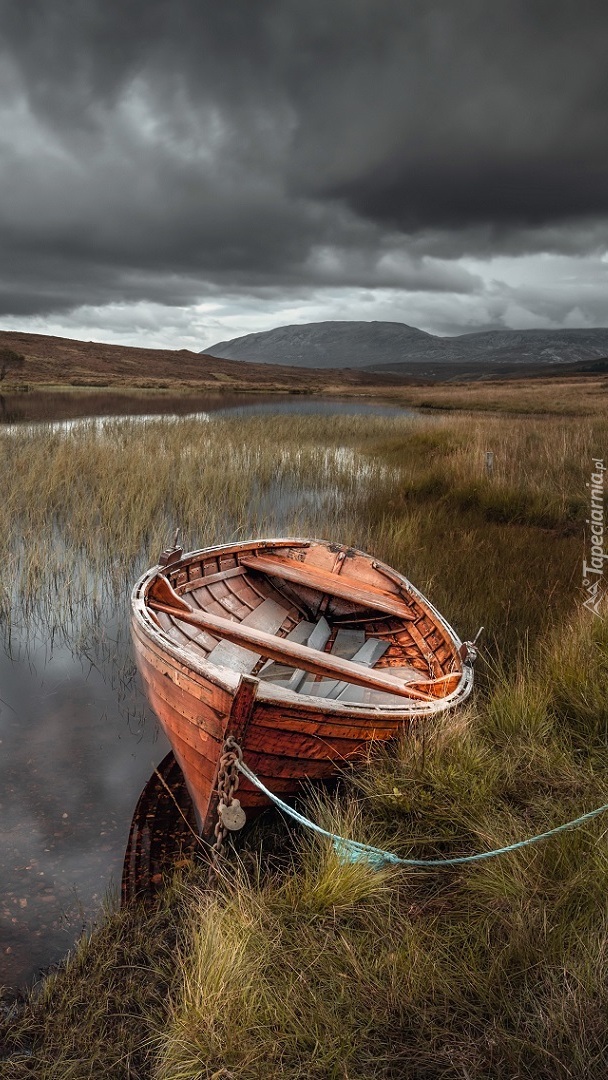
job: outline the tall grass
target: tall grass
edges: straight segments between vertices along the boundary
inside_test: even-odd
[[[607,623],[584,610],[579,598],[589,458],[602,453],[608,426],[601,418],[454,416],[418,420],[291,418],[192,424],[115,425],[63,435],[34,432],[16,442],[0,441],[8,476],[0,532],[5,595],[49,613],[62,591],[84,605],[91,582],[125,600],[131,574],[151,562],[179,522],[188,546],[272,532],[325,535],[370,550],[410,576],[463,633],[489,627],[475,700],[463,710],[417,727],[390,746],[372,748],[367,761],[344,773],[337,795],[307,795],[309,813],[333,831],[422,859],[491,850],[558,825],[608,800]],[[306,1078],[440,1080],[604,1080],[608,1067],[607,931],[608,851],[603,818],[529,848],[473,865],[429,871],[342,864],[331,846],[291,828],[278,855],[274,854],[275,818],[233,862],[216,893],[206,891],[202,869],[195,867],[173,885],[154,914],[110,919],[1,1029],[11,1080],[33,1075],[50,1080],[102,1075],[163,1080]],[[494,475],[485,474],[485,452],[494,451]]]
[[[223,420],[202,424],[190,420],[106,421],[100,426],[88,422],[67,431],[33,429],[0,438],[0,463],[5,481],[0,514],[0,593],[27,607],[46,605],[49,619],[68,622],[74,610],[84,611],[93,596],[101,606],[109,595],[119,603],[136,575],[155,560],[178,524],[187,549],[258,535],[321,535],[370,550],[412,577],[466,634],[485,623],[501,647],[515,648],[527,625],[536,634],[572,591],[584,515],[585,467],[599,440],[597,422],[463,418],[277,417]],[[495,474],[485,475],[484,456],[488,447],[494,451]],[[516,610],[513,592],[528,591],[527,605]]]

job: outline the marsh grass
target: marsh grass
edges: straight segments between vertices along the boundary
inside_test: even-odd
[[[14,442],[0,440],[7,476],[1,533],[4,596],[49,619],[62,592],[65,617],[84,608],[90,588],[124,600],[131,575],[149,564],[179,522],[189,546],[272,532],[325,535],[373,552],[410,576],[464,635],[489,627],[476,697],[465,709],[412,729],[391,747],[373,747],[366,762],[344,772],[336,794],[307,793],[308,813],[331,831],[422,859],[486,851],[547,830],[608,801],[607,625],[580,605],[585,485],[590,460],[606,442],[606,424],[599,419],[485,417],[473,415],[416,420],[274,417],[270,420],[124,424],[62,436],[37,432]],[[427,871],[342,864],[330,844],[293,829],[282,857],[263,860],[264,840],[232,862],[216,894],[205,890],[203,869],[193,866],[165,895],[156,913],[112,915],[3,1027],[6,1076],[62,1080],[101,1075],[162,1080],[278,1079],[537,1080],[604,1079],[608,1066],[607,900],[608,872],[607,819],[598,818],[536,846],[469,866]],[[485,451],[495,452],[494,477],[485,476]]]
[[[584,518],[585,469],[601,438],[599,421],[458,417],[437,419],[277,416],[270,418],[218,420],[205,424],[191,420],[105,421],[101,426],[84,423],[66,432],[37,429],[0,438],[0,463],[6,481],[0,513],[0,602],[5,613],[9,594],[29,610],[46,606],[48,617],[60,622],[91,604],[124,603],[125,591],[140,571],[155,560],[179,524],[186,549],[263,534],[324,535],[369,550],[404,572],[426,592],[463,634],[472,634],[484,623],[497,647],[512,653],[527,627],[535,635],[572,599]],[[495,476],[485,476],[484,457],[489,447],[495,454]],[[513,595],[527,592],[526,605],[515,605]]]
[[[470,411],[526,416],[535,418],[544,416],[567,417],[582,416],[589,417],[605,415],[608,402],[608,382],[601,375],[586,375],[581,377],[571,376],[561,377],[478,381],[456,384],[436,384],[428,386],[410,387],[396,392],[405,403],[434,411],[454,413]]]
[[[175,899],[171,915],[163,905],[143,922],[136,911],[114,913],[108,911],[101,927],[92,934],[83,937],[68,957],[66,963],[35,986],[26,999],[7,1006],[0,1027],[0,1075],[7,1080],[35,1077],[41,1080],[81,1080],[85,1077],[148,1077],[151,1047],[166,1010],[167,995],[175,977],[174,958],[176,943],[175,918],[179,904]]]
[[[604,1076],[606,1067],[606,951],[608,863],[604,821],[596,820],[535,847],[474,865],[429,872],[389,869],[379,873],[362,864],[341,864],[328,844],[302,837],[292,869],[270,880],[239,876],[223,898],[193,897],[182,976],[156,1056],[156,1076],[175,1080],[228,1073],[242,1077],[535,1077]],[[488,850],[547,829],[608,800],[608,780],[600,742],[594,759],[583,760],[567,734],[550,722],[555,703],[551,692],[535,696],[573,631],[570,625],[535,653],[528,681],[522,667],[511,690],[503,680],[493,698],[402,738],[396,747],[375,749],[366,765],[346,777],[342,800],[313,798],[312,814],[334,831],[425,859]],[[585,612],[578,622],[578,639],[592,649],[597,637],[594,621]],[[224,981],[227,957],[233,958],[228,986]],[[530,724],[528,704],[535,705],[536,715]]]

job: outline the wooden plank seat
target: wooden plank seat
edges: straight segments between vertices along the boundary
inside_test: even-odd
[[[365,634],[363,630],[344,629],[340,628],[337,632],[330,653],[335,656],[352,661],[365,642]],[[336,684],[338,680],[327,678],[319,678],[308,673],[298,688],[300,693],[322,697],[326,697]]]
[[[341,692],[334,697],[342,702],[391,707],[402,708],[402,698],[396,695],[375,689],[358,686],[343,682]],[[424,678],[420,671],[410,666],[394,666],[384,670],[390,671],[394,675],[408,682],[423,684]]]
[[[273,660],[267,660],[257,673],[258,677],[278,685],[286,686],[295,671],[293,665],[284,664]],[[315,627],[315,623],[302,620],[286,635],[284,640],[292,641],[298,644],[308,644],[310,636]]]
[[[389,647],[389,642],[384,642],[378,637],[368,637],[350,659],[354,663],[361,664],[365,667],[374,667]],[[306,689],[302,687],[301,693],[313,693],[316,698],[326,698],[335,701],[342,696],[342,692],[350,685],[349,680],[331,679],[322,679],[320,683],[314,683]]]
[[[311,631],[307,639],[301,644],[306,644],[309,648],[322,651],[331,635],[331,629],[326,619],[322,617],[316,624],[305,624],[312,627]],[[304,669],[287,667],[285,671],[285,679],[275,680],[275,685],[281,685],[295,692],[297,692],[307,673]],[[293,631],[291,635],[286,636],[292,640],[296,640]]]
[[[233,669],[244,674],[250,674],[262,656],[261,652],[257,654],[232,642],[222,640],[210,653],[208,659],[215,664]],[[271,634],[275,634],[286,618],[288,613],[287,609],[271,599],[266,599],[239,623],[245,626]]]
[[[350,683],[336,679],[319,678],[308,674],[303,670],[270,661],[258,672],[259,677],[305,695],[341,700]],[[363,630],[339,629],[329,652],[333,656],[355,661],[372,669],[388,647],[388,641],[375,638],[366,639]],[[321,650],[332,632],[324,617],[316,625],[305,622],[299,624],[285,638]],[[411,668],[405,669],[391,669],[396,673],[408,672],[413,679],[420,678],[420,673]],[[394,696],[371,690],[382,698],[399,699]]]
[[[305,670],[279,664],[275,662],[268,662],[257,675],[262,678],[267,678],[275,684],[302,693],[313,693],[317,696],[324,696],[336,684],[336,680],[321,680],[314,685],[314,691],[310,689],[310,683],[314,684],[314,679],[309,676]],[[331,628],[323,616],[316,625],[305,621],[297,625],[285,640],[293,640],[317,650],[323,650],[331,635]],[[365,640],[364,631],[340,629],[337,633],[329,653],[344,659],[352,659]],[[299,633],[300,627],[305,627],[308,631],[306,635]]]

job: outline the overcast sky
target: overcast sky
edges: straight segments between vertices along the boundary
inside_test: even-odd
[[[215,341],[288,323],[335,319],[389,319],[441,334],[492,328],[608,326],[608,5],[594,0],[212,0],[0,0],[0,327],[140,345],[201,349]]]

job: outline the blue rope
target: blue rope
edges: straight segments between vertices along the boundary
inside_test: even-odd
[[[498,849],[466,856],[436,859],[419,859],[403,858],[393,853],[333,834],[307,818],[272,793],[244,763],[237,761],[237,766],[244,776],[262,792],[281,810],[300,824],[332,840],[335,849],[342,862],[366,862],[378,868],[387,863],[423,868],[472,863],[524,848],[581,824],[608,810],[608,803],[566,823],[535,836]]]

